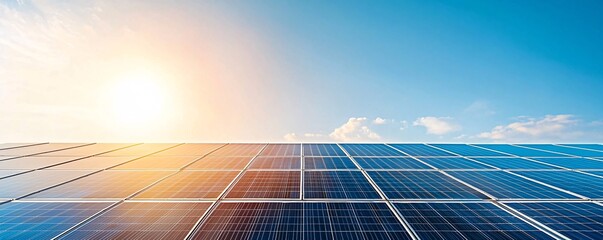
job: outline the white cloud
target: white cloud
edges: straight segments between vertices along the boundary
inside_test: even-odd
[[[380,117],[378,117],[373,120],[373,124],[378,125],[382,125],[387,123],[389,121],[385,119]]]
[[[480,133],[477,137],[486,139],[497,140],[504,140],[508,141],[513,140],[523,140],[521,141],[532,140],[534,141],[539,140],[570,139],[583,134],[573,128],[577,124],[578,120],[573,115],[563,114],[561,115],[547,115],[540,119],[529,118],[511,123],[507,125],[501,125],[494,127],[491,131]]]
[[[452,119],[448,117],[422,117],[417,119],[413,122],[413,126],[421,126],[426,128],[428,134],[437,135],[442,135],[459,130],[461,127],[449,121]]]
[[[359,141],[376,140],[381,139],[381,136],[369,129],[366,124],[367,118],[363,117],[356,118],[352,117],[353,118],[349,118],[347,122],[341,126],[333,130],[334,131],[328,135],[334,140],[341,141]]]

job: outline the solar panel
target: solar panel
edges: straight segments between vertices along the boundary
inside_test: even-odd
[[[186,167],[187,170],[240,170],[244,169],[253,158],[254,157],[230,157],[210,156],[206,156]]]
[[[21,169],[28,170],[39,169],[48,167],[77,159],[76,157],[23,157],[21,158],[12,159],[8,160],[0,161],[0,169]]]
[[[554,145],[548,144],[522,144],[521,146],[538,149],[555,152],[574,156],[583,157],[603,157],[603,152],[601,151],[593,151],[584,149],[580,149],[568,147]]]
[[[454,154],[432,147],[428,146],[424,144],[391,144],[389,145],[393,147],[400,150],[405,153],[411,156],[454,156]]]
[[[304,197],[308,199],[326,199],[379,199],[381,198],[374,188],[360,171],[304,171]]]
[[[557,190],[541,184],[530,181],[503,171],[450,171],[449,174],[497,198],[504,199],[568,199],[577,198],[576,196]]]
[[[341,144],[341,148],[342,147],[352,156],[405,156],[405,154],[395,150],[388,146],[383,144]]]
[[[80,147],[51,152],[39,155],[40,156],[72,156],[79,157],[90,156],[95,155],[131,146],[135,144],[91,144],[93,145],[88,145]]]
[[[353,159],[363,168],[366,169],[432,169],[432,168],[414,159],[409,157],[399,158],[361,158],[357,157]]]
[[[346,156],[346,155],[337,144],[304,144],[302,146],[303,148],[303,152],[304,156]]]
[[[35,171],[1,179],[0,180],[0,198],[18,198],[28,194],[36,192],[44,189],[85,175],[91,173],[91,171],[57,171],[45,170],[43,171]]]
[[[103,209],[107,207],[112,203],[105,202],[101,203],[97,202],[11,202],[0,204],[0,239],[50,239]]]
[[[211,153],[210,155],[217,156],[255,156],[264,148],[265,144],[229,144]]]
[[[196,144],[189,143],[183,144],[166,150],[158,153],[154,154],[154,156],[202,156],[208,154],[213,151],[226,144]]]
[[[564,155],[550,152],[527,148],[510,145],[504,144],[479,144],[475,145],[481,147],[498,151],[517,156],[524,157],[562,157],[567,155]]]
[[[603,198],[603,178],[593,176],[573,171],[517,171],[516,173],[566,190],[591,198]]]
[[[470,202],[468,203],[396,203],[395,206],[401,214],[409,223],[421,239],[495,239],[499,240],[506,239],[555,239],[531,225],[505,211],[491,203],[479,202]]]
[[[593,160],[581,158],[531,158],[541,162],[552,164],[554,165],[572,169],[603,169],[603,161]]]
[[[54,170],[84,170],[88,169],[97,170],[106,169],[123,163],[132,160],[136,157],[90,157],[88,158],[81,159],[74,161],[53,166],[47,169]]]
[[[179,144],[163,144],[158,143],[154,144],[141,144],[114,151],[105,153],[98,156],[108,156],[112,157],[119,156],[134,156],[139,157],[155,153],[166,150],[173,147],[177,146]]]
[[[207,198],[214,199],[218,197],[234,179],[238,175],[239,171],[182,171],[165,179],[140,193],[135,196],[136,199],[170,199],[168,198],[181,199],[187,198],[200,199]]]
[[[47,144],[45,143],[0,143],[0,150],[8,149],[12,148],[16,148],[29,146],[38,145]]]
[[[536,162],[525,159],[519,158],[506,157],[502,158],[474,158],[476,157],[470,159],[472,159],[482,163],[486,164],[502,169],[558,169],[557,167],[551,166]]]
[[[225,198],[296,198],[300,198],[300,171],[246,171],[243,175],[229,191]]]
[[[38,154],[65,149],[83,146],[88,145],[83,143],[52,143],[48,144],[42,144],[16,148],[11,148],[0,150],[0,156],[22,156]]]
[[[0,170],[0,178],[4,178],[7,177],[20,173],[27,171],[25,170]]]
[[[484,199],[486,196],[447,176],[437,171],[370,171],[369,175],[374,180],[377,185],[385,194],[387,198],[392,199]]]
[[[592,150],[603,151],[603,145],[599,144],[562,144],[560,145],[574,147],[579,148]]]
[[[307,169],[357,169],[356,165],[352,162],[350,158],[346,157],[304,157],[304,168]]]
[[[260,153],[260,156],[301,156],[301,144],[268,144],[264,150]]]
[[[184,239],[192,228],[198,219],[202,217],[211,204],[206,202],[124,202],[95,218],[66,235],[61,239],[172,239]]]
[[[253,169],[288,169],[297,170],[301,169],[301,157],[256,157],[248,168]]]
[[[421,157],[420,160],[426,163],[439,169],[493,169],[493,168],[483,164],[477,162],[462,158],[425,158]]]
[[[176,170],[180,169],[193,162],[199,158],[198,156],[165,156],[161,157],[149,156],[131,161],[127,163],[111,168],[117,170],[141,170],[145,169],[150,170]]]
[[[82,198],[99,199],[123,199],[133,194],[154,182],[174,172],[169,171],[103,171],[80,179],[28,196],[28,198],[47,199],[78,199]]]
[[[515,203],[505,203],[505,204],[569,238],[574,239],[590,239],[592,240],[603,239],[603,206],[597,204],[586,202],[517,202]]]
[[[429,144],[438,148],[439,148],[464,156],[478,156],[487,157],[504,156],[508,156],[508,154],[505,154],[477,147],[464,144]]]

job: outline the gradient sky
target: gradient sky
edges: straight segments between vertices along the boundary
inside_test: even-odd
[[[389,141],[412,142],[603,142],[603,18],[601,1],[369,1],[149,1],[22,1],[0,0],[0,142],[63,141],[162,141],[196,142],[241,141]],[[145,81],[153,83],[151,87],[136,87]],[[132,88],[128,80],[139,80]]]

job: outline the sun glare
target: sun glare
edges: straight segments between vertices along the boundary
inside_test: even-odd
[[[117,78],[111,96],[113,103],[113,109],[116,121],[120,124],[132,127],[147,127],[151,125],[160,118],[164,108],[165,100],[165,93],[161,86],[161,80],[158,74],[148,71],[142,71],[138,70],[123,75]]]

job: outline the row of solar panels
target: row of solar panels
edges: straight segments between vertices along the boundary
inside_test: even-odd
[[[506,202],[500,203],[478,202],[359,202],[222,202],[218,204],[210,202],[152,202],[127,201],[123,202],[12,202],[0,205],[0,239],[50,239],[56,237],[63,239],[183,239],[187,237],[195,239],[410,239],[567,239],[601,239],[603,235],[603,204],[587,202]]]

